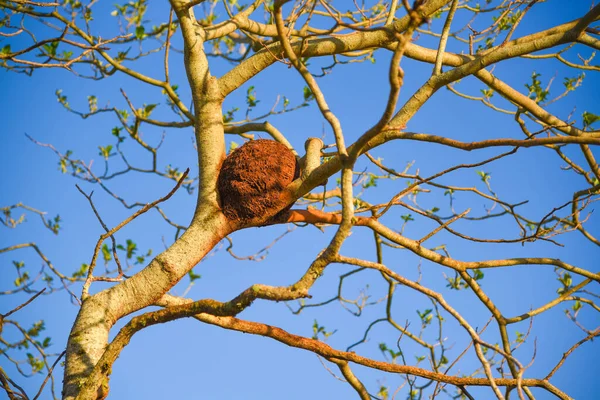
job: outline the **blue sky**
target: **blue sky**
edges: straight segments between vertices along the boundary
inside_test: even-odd
[[[127,106],[118,91],[122,87],[136,105],[162,103],[153,116],[172,119],[160,92],[118,74],[103,81],[82,80],[63,70],[40,70],[30,77],[1,70],[0,75],[2,122],[0,137],[2,141],[0,207],[21,202],[54,215],[59,214],[63,221],[58,237],[42,227],[34,214],[27,214],[27,223],[11,230],[0,229],[0,248],[34,240],[59,269],[68,275],[90,260],[97,237],[103,232],[84,197],[74,187],[78,182],[85,191],[95,190],[94,201],[107,225],[114,226],[131,213],[99,188],[60,173],[56,156],[49,150],[33,144],[24,134],[88,161],[95,158],[97,171],[103,170],[97,147],[114,143],[111,129],[119,123],[107,114],[84,120],[66,111],[56,100],[55,91],[61,88],[74,109],[87,110],[87,95],[97,95],[99,107],[109,103],[123,109]],[[135,336],[113,367],[110,398],[304,399],[351,398],[354,390],[329,374],[315,355],[263,338],[224,330],[186,319],[144,330]],[[308,226],[285,235],[262,262],[236,261],[222,248],[194,269],[202,276],[187,293],[187,297],[228,300],[254,283],[288,285],[298,279],[333,234],[331,227],[323,232]],[[530,201],[519,210],[535,220],[570,199],[574,191],[587,187],[583,179],[560,168],[562,163],[550,149],[524,149],[483,169],[492,175],[491,185],[504,201]],[[387,97],[388,54],[379,51],[374,62],[341,65],[319,82],[331,107],[341,121],[348,143],[354,140],[378,119]],[[435,134],[465,141],[499,137],[522,137],[511,116],[499,114],[476,102],[457,97],[442,88],[408,124],[408,130]],[[384,315],[383,303],[365,309],[360,319],[344,310],[338,302],[292,315],[285,305],[258,301],[239,318],[276,325],[296,334],[311,336],[313,320],[336,332],[327,342],[341,350],[359,340],[370,322]],[[453,257],[464,260],[533,256],[554,257],[596,272],[600,251],[576,232],[558,237],[564,248],[541,242],[518,245],[496,245],[472,243],[441,233],[426,243],[431,247],[445,244]],[[507,316],[519,315],[554,298],[559,285],[550,266],[535,266],[485,271],[482,287]],[[543,377],[571,345],[586,335],[563,315],[568,305],[560,305],[535,319],[528,343],[515,353],[526,364],[531,359],[534,337],[537,341],[537,356],[525,377]],[[385,248],[385,265],[411,279],[419,279],[419,263],[423,284],[439,292],[475,326],[483,327],[490,315],[469,291],[448,291],[443,273],[452,273],[406,252]],[[412,161],[424,177],[459,163],[477,162],[502,152],[504,148],[467,153],[435,145],[400,141],[371,152],[397,171]],[[294,70],[277,63],[226,99],[224,110],[235,107],[245,110],[244,96],[250,84],[261,101],[255,115],[269,109],[278,95],[288,96],[292,105],[302,102],[302,80]],[[77,309],[64,291],[37,300],[17,315],[25,327],[43,317],[55,352],[62,352]],[[571,356],[552,382],[577,399],[594,399],[600,392],[597,372],[598,344],[586,343]],[[494,74],[523,92],[534,69],[545,83],[555,75],[552,94],[559,95],[563,78],[580,74],[555,61],[513,59],[496,67]],[[151,249],[156,254],[173,240],[174,230],[152,210],[118,233],[119,244],[133,238],[141,253]],[[326,144],[334,141],[315,104],[300,111],[269,119],[300,150],[306,137],[325,135]],[[516,32],[515,37],[566,22],[584,14],[591,2],[552,1],[536,6]],[[110,187],[130,202],[147,202],[162,196],[172,187],[172,181],[130,173],[110,182]],[[158,163],[197,172],[192,129],[167,130]],[[548,109],[564,119],[573,111],[577,120],[583,111],[600,114],[599,75],[587,72],[582,87]],[[284,225],[240,231],[232,235],[236,254],[253,254],[287,230]],[[394,302],[394,318],[418,331],[419,319],[416,311],[431,307],[428,299],[399,287]],[[507,218],[480,222],[458,221],[453,227],[469,234],[495,238],[519,236],[515,224]],[[31,274],[39,269],[40,260],[28,249],[0,255],[0,291],[13,288],[15,276],[12,260],[24,261]],[[344,290],[346,298],[355,298],[364,289],[376,300],[385,296],[386,285],[376,272],[365,271],[347,280]],[[407,59],[403,61],[405,81],[400,98],[400,105],[430,76],[431,66]],[[381,360],[378,343],[395,344],[399,333],[382,323],[371,330],[368,341],[352,350]],[[353,268],[332,264],[311,292],[315,303],[336,296],[338,277]],[[344,255],[374,259],[372,234],[358,227],[341,249]],[[163,208],[179,224],[188,224],[194,209],[195,197],[180,190]],[[355,372],[373,394],[381,384],[394,392],[400,378],[356,367]],[[363,196],[368,202],[385,201],[405,186],[404,181],[381,181]],[[448,317],[445,335],[452,347],[448,354],[451,360],[465,348],[468,338]],[[438,182],[486,189],[474,169],[452,173]],[[114,35],[111,3],[99,3],[95,22],[99,33]],[[491,203],[466,195],[456,195],[455,209],[462,211],[470,206],[473,215],[483,215]],[[180,55],[174,54],[171,61],[172,81],[178,85],[187,105],[190,99]],[[443,216],[448,214],[447,198],[441,193],[419,197],[423,208],[439,207]],[[416,239],[435,228],[432,222],[418,219],[407,226],[403,234]],[[160,57],[151,56],[139,69],[149,75],[163,77]],[[465,93],[478,96],[482,87],[475,78],[466,78],[456,86]],[[134,163],[149,166],[149,158],[126,141],[124,146]],[[585,306],[578,318],[591,330],[600,322],[593,310]],[[22,303],[28,295],[2,296],[0,313]],[[382,221],[394,229],[401,229],[403,210],[392,210]],[[424,351],[404,338],[403,349],[409,363]],[[232,67],[226,61],[210,59],[212,73],[218,77]],[[470,353],[454,374],[470,373],[477,361]],[[17,383],[34,392],[44,376],[28,379],[17,377]],[[145,140],[157,144],[164,130],[145,127]],[[588,221],[588,229],[600,235],[600,221],[596,211]],[[150,17],[164,18],[165,6],[150,5]],[[493,343],[498,340],[496,327],[491,325],[483,338]],[[437,41],[421,34],[416,43],[434,48]],[[510,333],[528,331],[527,322],[510,327]],[[188,283],[187,277],[173,292],[182,295]],[[511,107],[496,94],[494,105]],[[576,147],[566,153],[582,161]],[[542,399],[551,397],[540,390],[533,392]],[[330,61],[314,60],[313,69]],[[356,165],[359,171],[369,165],[363,160]],[[432,339],[436,334],[429,328],[424,337]],[[456,25],[466,17],[459,10]],[[450,43],[449,51],[464,50]],[[103,283],[96,283],[93,290],[101,290]],[[0,364],[12,371],[3,358]],[[489,24],[491,15],[480,20]]]

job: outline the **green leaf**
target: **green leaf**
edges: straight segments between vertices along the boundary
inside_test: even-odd
[[[131,47],[124,51],[120,51],[117,53],[117,57],[115,59],[120,62],[124,60],[127,56],[129,52],[131,49]]]
[[[145,261],[146,257],[148,257],[152,254],[152,250],[150,248],[146,254],[137,256],[136,259],[135,264],[143,264]]]
[[[600,121],[600,116],[585,111],[582,115],[583,117],[583,121],[584,129],[585,129],[589,127],[593,124],[599,121]]]
[[[31,328],[27,330],[27,334],[30,336],[35,337],[39,336],[40,332],[41,332],[46,329],[45,328],[45,321],[41,320],[34,323]]]
[[[196,280],[201,278],[201,275],[199,274],[194,273],[193,269],[188,272],[188,277],[190,278],[190,282],[194,282]]]
[[[58,41],[53,41],[53,42],[42,45],[42,49],[45,51],[45,55],[48,55],[53,57],[56,56],[56,53],[59,43]]]
[[[387,347],[388,346],[384,343],[380,343],[379,346],[380,351],[382,351],[385,355],[385,353],[389,354],[392,359],[394,360],[398,357],[402,355],[402,352],[400,351],[396,352],[393,350]]]
[[[141,116],[144,118],[148,118],[152,112],[158,105],[159,104],[153,104],[145,105],[144,103],[144,106],[141,112]]]
[[[315,98],[313,93],[309,87],[307,86],[306,85],[303,89],[303,92],[304,102],[307,103],[311,101]]]
[[[572,276],[567,272],[566,272],[562,274],[557,278],[562,285],[562,287],[557,290],[557,294],[561,295],[571,288],[573,283],[572,278]]]
[[[77,271],[75,271],[72,275],[73,278],[82,278],[86,275],[90,265],[83,263]]]
[[[432,309],[426,309],[425,311],[421,312],[418,310],[416,310],[416,311],[419,316],[421,320],[422,324],[426,326],[430,324],[433,316],[432,311]]]
[[[572,286],[572,278],[570,274],[566,272],[560,280],[563,284],[567,288]]]
[[[31,366],[32,370],[32,373],[37,373],[42,371],[45,365],[43,361],[37,357],[35,357],[30,353],[26,353],[27,359],[27,363]]]
[[[223,123],[226,124],[232,122],[234,119],[234,114],[240,109],[236,108],[233,108],[229,110],[224,114],[223,115]]]
[[[525,335],[522,333],[518,331],[515,332],[516,336],[516,341],[517,343],[521,343],[525,341],[524,340]]]
[[[114,155],[115,154],[111,154],[113,147],[112,145],[108,145],[104,147],[100,146],[98,147],[100,151],[99,154],[101,156],[106,160],[108,160],[109,157]]]
[[[255,87],[254,86],[250,86],[247,91],[246,98],[246,102],[248,106],[249,109],[254,107],[260,102],[256,97]]]
[[[513,13],[512,11],[507,14],[501,13],[502,18],[500,20],[499,17],[491,17],[496,22],[497,20],[496,26],[497,30],[502,31],[509,30],[516,22],[520,18],[522,11],[519,10]]]
[[[492,97],[494,93],[493,89],[488,89],[484,90],[482,89],[481,91],[485,98],[488,99]]]
[[[180,172],[178,168],[174,168],[170,166],[172,165],[167,165],[166,168],[166,172],[169,177],[175,180],[179,180],[183,174],[184,173]]]
[[[104,244],[101,250],[105,264],[108,264],[112,259],[111,251],[108,246],[107,244]]]
[[[401,217],[405,222],[406,223],[410,221],[414,221],[414,219],[411,214],[404,214],[406,215],[402,215]]]
[[[531,77],[532,81],[531,84],[525,84],[525,86],[529,91],[529,97],[535,100],[536,103],[545,101],[549,95],[549,91],[542,88],[540,79],[539,81],[538,77],[542,76],[534,71]]]
[[[121,136],[120,133],[123,129],[123,127],[114,127],[113,129],[112,127],[111,134],[114,136],[118,138],[118,142],[120,143],[124,141],[125,139],[125,137]]]
[[[90,7],[86,7],[84,14],[84,18],[86,22],[89,22],[93,20],[92,13],[92,11]]]
[[[582,73],[581,74],[575,77],[571,78],[565,77],[563,83],[564,86],[567,91],[573,91],[578,87],[580,86],[586,74]]]
[[[336,332],[335,330],[330,332],[326,331],[326,329],[324,326],[320,326],[315,318],[313,325],[313,334],[312,339],[317,340],[319,340],[319,334],[320,334],[325,338],[327,338]]]
[[[135,36],[138,40],[142,40],[145,36],[145,29],[144,27],[140,25],[141,26],[137,26],[135,30]]]
[[[373,174],[370,174],[369,179],[361,186],[366,189],[370,187],[376,187],[377,185],[377,183],[378,177]]]
[[[64,106],[65,108],[69,109],[69,104],[67,100],[67,96],[63,95],[62,94],[62,89],[58,89],[54,92],[57,97],[58,102]]]
[[[7,55],[12,53],[10,44],[6,44],[8,45],[3,46],[1,50],[0,49],[0,54]]]
[[[468,286],[457,273],[454,278],[447,277],[446,279],[448,283],[446,286],[447,287],[453,290],[461,290],[467,287],[469,287]]]
[[[77,167],[75,162],[69,159],[69,158],[73,153],[71,150],[67,150],[64,156],[63,155],[59,161],[59,169],[60,169],[62,173],[66,173],[68,169],[68,165],[69,166],[73,169],[73,173],[75,173],[79,172],[79,167]]]
[[[57,214],[53,219],[48,220],[47,224],[48,224],[49,229],[55,234],[57,235],[58,234],[61,227],[60,224],[61,220],[60,215]]]
[[[476,171],[479,176],[480,176],[482,181],[487,183],[491,178],[491,174],[487,173],[483,171]]]
[[[388,400],[389,396],[388,388],[384,386],[381,386],[377,394],[382,400]]]
[[[97,105],[97,97],[93,95],[89,96],[88,97],[88,103],[90,112],[96,112],[98,108]]]
[[[127,259],[131,259],[136,252],[137,251],[137,247],[136,243],[129,239],[127,239],[126,242],[126,255]]]
[[[27,282],[29,279],[29,274],[26,272],[22,272],[21,276],[17,277],[13,282],[16,287],[24,286]]]

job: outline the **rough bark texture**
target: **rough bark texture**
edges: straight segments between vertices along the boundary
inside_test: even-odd
[[[110,329],[119,318],[153,304],[172,287],[218,243],[229,232],[229,226],[221,213],[209,212],[213,215],[197,214],[186,232],[167,250],[156,257],[146,268],[120,284],[95,294],[84,301],[69,336],[63,391],[63,399],[74,399],[78,394],[82,385],[104,352],[108,341]]]
[[[295,156],[286,146],[275,141],[262,139],[248,142],[231,153],[223,163],[218,180],[218,187],[223,212],[229,220],[244,223],[266,214],[271,210],[278,209],[282,207],[282,193],[285,187],[300,176],[300,169]],[[290,209],[291,205],[285,208],[276,215],[275,219]]]

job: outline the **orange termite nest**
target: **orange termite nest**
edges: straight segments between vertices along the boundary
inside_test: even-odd
[[[222,164],[218,180],[218,189],[220,196],[222,211],[229,220],[234,221],[246,222],[281,207],[280,195],[283,189],[294,180],[299,177],[300,169],[295,156],[287,147],[280,143],[270,140],[261,139],[247,142],[229,154]],[[291,205],[280,211],[274,218],[275,219],[289,210]]]

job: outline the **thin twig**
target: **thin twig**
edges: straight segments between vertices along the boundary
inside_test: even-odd
[[[14,309],[3,315],[1,313],[0,316],[3,318],[7,318],[7,317],[23,308],[32,302],[46,290],[46,288],[44,288],[38,292],[28,300]]]
[[[173,189],[165,196],[153,202],[147,204],[130,216],[101,236],[96,245],[88,271],[88,275],[82,290],[82,298],[87,298],[89,291],[89,287],[94,279],[99,279],[93,277],[93,271],[95,267],[98,254],[102,245],[105,240],[113,235],[123,227],[139,216],[158,204],[167,200],[180,188],[189,172],[189,167],[182,175]],[[91,201],[91,193],[88,197],[77,185],[78,190],[89,200],[94,210],[96,210]],[[104,228],[108,228],[103,224]]]
[[[45,386],[52,374],[54,369],[62,357],[66,354],[66,350],[64,350],[58,357],[50,368],[46,377],[33,400],[37,400],[41,394]]]

